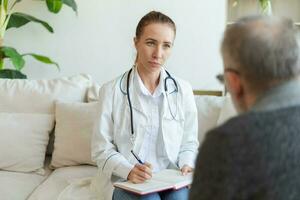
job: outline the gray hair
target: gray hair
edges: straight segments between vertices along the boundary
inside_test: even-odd
[[[293,24],[292,20],[284,18],[280,18],[264,16],[249,16],[239,20],[234,24],[229,26],[225,32],[224,38],[222,42],[221,51],[224,57],[224,54],[228,55],[231,60],[235,62],[237,66],[225,66],[225,68],[233,68],[236,70],[246,79],[250,86],[256,87],[257,86],[262,87],[268,85],[273,82],[278,82],[296,77],[300,74],[299,55],[299,43],[297,31]]]

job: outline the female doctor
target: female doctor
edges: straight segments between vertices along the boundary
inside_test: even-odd
[[[100,111],[101,115],[92,139],[92,157],[98,166],[98,175],[91,186],[98,194],[99,199],[112,199],[116,200],[123,199],[176,199],[181,200],[188,199],[188,187],[175,191],[171,190],[142,196],[133,194],[121,189],[113,189],[112,183],[123,178],[134,183],[141,183],[151,178],[152,173],[168,168],[180,169],[183,175],[193,171],[195,158],[197,154],[198,145],[197,134],[197,112],[191,87],[188,83],[173,76],[162,67],[171,53],[176,32],[175,24],[169,17],[159,12],[153,11],[144,16],[138,24],[134,40],[137,56],[134,67],[116,79],[103,85],[100,91]],[[135,153],[141,162],[137,161]]]

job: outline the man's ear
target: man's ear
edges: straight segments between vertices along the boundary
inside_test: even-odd
[[[231,95],[235,96],[235,98],[239,98],[243,96],[244,90],[240,76],[236,73],[232,72],[227,72],[226,74],[225,72],[225,77],[226,87],[228,91],[229,91]]]

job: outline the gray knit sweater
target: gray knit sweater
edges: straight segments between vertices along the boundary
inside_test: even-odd
[[[232,119],[222,126],[209,132],[200,150],[190,196],[191,200],[300,200],[300,106],[290,106],[288,107],[258,112],[251,112]]]

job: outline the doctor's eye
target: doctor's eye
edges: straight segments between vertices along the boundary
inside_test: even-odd
[[[148,41],[145,43],[149,46],[154,46],[155,44],[156,43],[152,41]]]
[[[166,49],[172,48],[171,47],[171,45],[169,44],[165,44],[162,46]]]

